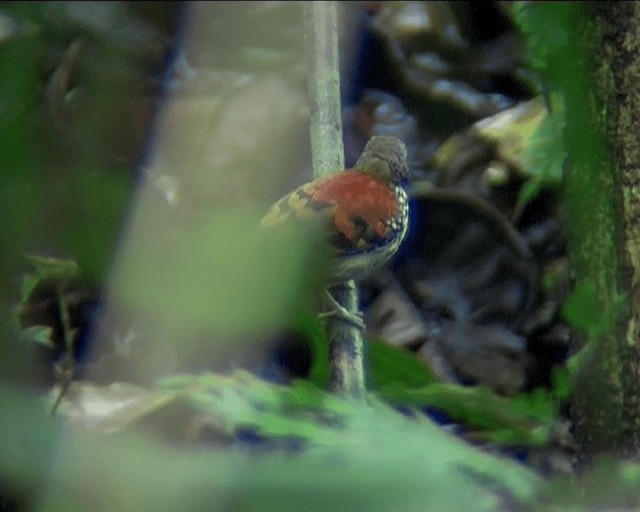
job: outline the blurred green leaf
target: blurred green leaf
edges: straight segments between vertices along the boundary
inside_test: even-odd
[[[69,212],[63,219],[63,229],[61,234],[62,244],[69,249],[77,260],[85,276],[93,282],[103,282],[114,252],[129,201],[133,191],[133,184],[129,176],[107,169],[102,169],[96,173],[82,168],[70,182],[68,190],[73,202],[73,213]]]
[[[301,333],[309,340],[313,356],[312,363],[307,380],[311,383],[322,388],[328,388],[330,381],[328,344],[327,336],[324,324],[315,314],[311,315],[307,313],[299,316],[299,328]]]
[[[615,317],[616,312],[603,308],[597,297],[593,282],[585,280],[580,280],[575,286],[571,294],[565,302],[562,308],[562,312],[565,319],[576,328],[581,329],[592,337],[596,337],[602,333],[607,331]]]
[[[176,391],[199,411],[207,415],[212,423],[220,427],[225,434],[232,435],[238,430],[248,428],[260,435],[271,438],[285,437],[301,439],[311,443],[335,443],[341,435],[333,426],[338,416],[351,413],[351,406],[349,402],[334,397],[307,382],[299,381],[289,386],[282,386],[264,381],[245,371],[237,371],[229,375],[223,375],[210,373],[189,376],[181,375],[160,379],[158,386]]]
[[[7,221],[0,223],[0,248],[4,270],[9,262],[13,263],[24,248],[24,242],[41,192],[33,184],[33,179],[39,167],[39,161],[36,142],[33,136],[33,118],[40,92],[40,74],[39,65],[43,42],[39,37],[15,39],[3,44],[0,53],[0,125],[0,139],[2,143],[0,154],[0,216]],[[18,2],[3,6],[14,18],[14,22],[19,24],[22,17],[27,17],[39,7],[31,3]]]
[[[42,346],[51,349],[56,348],[52,338],[53,329],[50,326],[34,325],[21,330],[20,335],[20,341],[25,344]]]
[[[177,393],[164,389],[154,389],[150,390],[127,383],[114,383],[106,386],[102,386],[87,382],[75,381],[70,384],[58,408],[58,414],[62,415],[69,423],[75,427],[101,434],[108,434],[120,431],[134,423],[154,413],[175,401]],[[56,386],[51,392],[50,397],[52,402],[56,400],[59,390]]]
[[[524,208],[536,198],[541,190],[544,188],[544,183],[542,179],[534,178],[525,182],[522,186],[519,191],[515,209],[515,219],[519,218]]]
[[[38,414],[33,398],[0,388],[0,451],[3,455],[0,474],[12,487],[37,498],[41,510],[85,510],[94,508],[97,503],[109,503],[113,510],[161,511],[178,510],[230,510],[241,506],[246,510],[265,511],[385,510],[492,511],[504,505],[504,495],[523,504],[531,499],[540,483],[539,477],[516,463],[481,452],[445,433],[426,419],[412,419],[396,413],[380,402],[372,400],[368,406],[337,397],[331,399],[346,404],[343,422],[332,429],[336,434],[331,443],[309,447],[296,455],[232,449],[195,450],[177,446],[167,447],[148,437],[123,433],[117,436],[89,436],[77,429],[58,435],[44,413]],[[316,429],[330,429],[319,424]]]
[[[540,97],[529,101],[521,103],[514,107],[476,122],[472,126],[470,130],[471,134],[484,140],[489,141],[495,145],[497,153],[501,160],[521,171],[526,170],[526,150],[546,116],[544,104]]]
[[[532,135],[524,151],[524,173],[533,179],[537,179],[546,184],[558,185],[561,181],[563,165],[566,155],[563,132],[565,125],[564,114],[561,102],[556,102],[554,113],[546,113],[535,131]]]
[[[556,400],[564,400],[570,397],[573,388],[569,370],[565,367],[555,367],[552,372],[552,394]]]
[[[564,124],[562,105],[560,101],[556,101],[557,107],[553,114],[548,113],[542,98],[536,98],[530,101],[522,103],[515,107],[473,124],[471,132],[495,142],[497,152],[501,159],[517,169],[528,180],[520,190],[516,210],[521,212],[537,195],[541,189],[551,186],[556,188],[560,183],[565,155],[563,132]]]
[[[601,455],[593,460],[588,470],[581,472],[580,478],[576,479],[574,475],[564,475],[547,482],[542,489],[541,495],[542,501],[551,504],[542,509],[551,511],[560,510],[590,511],[597,510],[635,510],[640,500],[640,465],[632,461],[618,460],[611,456]]]
[[[515,19],[520,28],[526,36],[530,54],[530,64],[537,69],[544,69],[549,61],[559,52],[572,42],[566,29],[572,23],[573,9],[569,2],[544,2],[536,5],[532,2],[514,2],[514,9]]]
[[[35,288],[44,283],[53,283],[60,292],[77,283],[82,275],[80,268],[74,260],[46,257],[35,255],[26,255],[27,262],[33,266],[33,271],[26,274],[23,277],[21,289],[21,303],[28,301]]]
[[[230,333],[251,333],[290,325],[294,311],[299,311],[317,296],[322,285],[324,264],[323,252],[313,229],[296,225],[284,226],[279,230],[260,227],[258,217],[247,211],[232,210],[216,213],[207,219],[193,222],[188,229],[175,228],[162,232],[154,226],[136,226],[130,231],[137,233],[137,238],[128,240],[127,247],[115,272],[115,291],[134,310],[154,315],[167,331],[181,338],[194,331]]]
[[[551,114],[547,113],[542,120],[534,133],[524,151],[523,158],[524,165],[523,170],[524,175],[530,177],[520,190],[515,211],[521,212],[538,194],[545,187],[558,187],[561,183],[563,168],[566,157],[563,132],[564,128],[564,117],[562,111]]]
[[[375,390],[391,384],[400,385],[410,388],[416,388],[423,387],[438,381],[438,379],[426,364],[404,348],[393,346],[381,340],[368,339],[367,343],[368,351],[367,355],[370,362],[370,387]]]
[[[475,428],[480,429],[478,435],[489,441],[510,445],[540,446],[546,442],[557,415],[559,400],[566,398],[570,392],[571,386],[568,374],[563,371],[556,371],[553,390],[549,391],[538,389],[529,394],[522,394],[509,398],[500,397],[487,389],[440,383],[427,366],[407,351],[378,340],[367,340],[370,387],[381,398],[395,405],[414,408],[435,407],[450,415],[454,419]],[[317,384],[326,385],[325,374],[328,370],[326,341],[320,330],[315,338],[315,358],[310,380]]]
[[[560,183],[565,155],[565,151],[563,135],[564,121],[561,102],[556,99],[557,107],[553,114],[548,113],[543,99],[538,97],[497,114],[478,121],[466,132],[454,135],[441,144],[434,158],[437,167],[443,171],[450,165],[457,166],[456,159],[463,155],[467,146],[471,146],[478,141],[493,148],[500,161],[508,165],[527,180],[520,191],[516,211],[521,211],[544,187],[557,187]],[[495,184],[503,183],[501,179],[496,179]]]
[[[406,349],[391,345],[385,341],[368,338],[366,342],[366,354],[365,359],[367,366],[368,388],[374,390],[390,384],[402,384],[409,388],[421,387],[439,381],[427,365]],[[312,367],[307,380],[321,387],[326,387],[329,382],[328,346],[323,324],[315,316],[304,321],[301,330],[310,339],[314,355]]]
[[[508,399],[497,395],[488,389],[479,387],[466,387],[450,384],[436,383],[420,389],[408,389],[400,385],[388,386],[380,390],[379,395],[386,400],[394,404],[418,408],[435,407],[445,412],[454,419],[462,422],[469,426],[481,429],[478,435],[492,442],[509,445],[523,445],[536,446],[544,444],[547,440],[557,411],[557,404],[548,392],[539,388],[530,394],[522,394]]]

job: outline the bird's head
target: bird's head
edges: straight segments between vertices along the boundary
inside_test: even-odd
[[[406,182],[409,176],[409,170],[407,160],[407,151],[404,143],[396,137],[379,135],[371,138],[366,145],[363,152],[354,166],[355,169],[371,174],[385,181],[396,184]]]

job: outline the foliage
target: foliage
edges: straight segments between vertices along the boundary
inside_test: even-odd
[[[516,209],[522,211],[526,205],[530,203],[544,187],[558,187],[561,181],[563,165],[566,157],[562,134],[564,127],[564,118],[561,110],[563,106],[559,105],[554,112],[548,112],[532,136],[523,154],[524,166],[524,174],[529,177],[527,181],[520,190]]]
[[[529,2],[516,5],[517,18],[527,38],[532,62],[544,76],[551,92],[562,100],[566,122],[563,137],[567,155],[563,184],[563,218],[567,236],[568,253],[572,268],[573,291],[562,312],[576,329],[574,353],[568,364],[574,385],[572,404],[576,439],[581,453],[585,455],[613,450],[625,454],[637,450],[636,425],[638,421],[637,408],[632,405],[637,398],[637,384],[631,377],[636,359],[629,347],[633,346],[634,322],[629,320],[627,289],[631,286],[628,273],[624,269],[629,240],[624,215],[628,213],[628,204],[623,200],[628,186],[624,166],[634,158],[623,157],[634,144],[624,137],[631,118],[624,110],[617,107],[633,88],[628,78],[634,74],[633,62],[626,55],[636,54],[620,42],[635,37],[633,22],[626,16],[636,8],[630,4],[609,4],[601,9],[581,2],[546,3]]]
[[[11,80],[0,80],[0,140],[4,141],[0,164],[3,170],[0,202],[5,218],[11,218],[12,222],[3,224],[3,239],[11,240],[10,244],[2,244],[6,251],[15,251],[11,257],[14,264],[27,244],[40,247],[45,246],[60,254],[73,254],[88,276],[97,282],[103,277],[115,240],[115,236],[130,194],[130,182],[121,163],[107,158],[94,149],[78,151],[71,157],[66,146],[70,130],[66,127],[52,128],[49,115],[54,116],[56,105],[49,94],[53,82],[43,83],[44,78],[54,71],[52,63],[62,41],[49,31],[51,25],[46,25],[45,14],[49,12],[42,3],[17,3],[6,6],[2,14],[5,23],[15,28],[3,42],[0,53],[0,73]],[[113,83],[112,79],[99,85],[97,81],[82,85],[91,86],[97,102],[106,96]],[[104,134],[95,122],[91,129],[82,131],[92,144]],[[98,59],[94,65],[97,69],[101,63]]]
[[[557,416],[561,402],[568,394],[567,383],[562,371],[558,370],[554,388],[550,391],[538,389],[529,394],[524,393],[512,398],[501,397],[487,389],[441,383],[428,366],[406,350],[391,346],[382,340],[367,339],[369,388],[380,398],[401,408],[411,408],[418,411],[427,408],[435,408],[469,428],[475,429],[474,436],[497,444],[527,446],[542,445],[549,441],[549,435]],[[318,325],[314,332],[309,323],[308,327],[314,350],[314,364],[311,371],[310,381],[323,386],[328,382],[327,345]]]
[[[170,374],[148,387],[119,383],[107,385],[73,382],[60,406],[60,418],[75,429],[59,431],[59,422],[48,420],[36,398],[6,386],[0,390],[0,476],[13,488],[31,496],[41,492],[43,510],[88,510],[97,503],[109,503],[112,510],[197,510],[201,509],[304,510],[497,510],[509,500],[530,501],[541,481],[518,464],[487,455],[446,433],[418,411],[435,407],[470,429],[472,438],[505,445],[541,446],[547,442],[561,402],[569,392],[566,374],[558,373],[554,389],[503,399],[483,388],[465,388],[437,382],[430,369],[409,353],[369,339],[370,393],[366,406],[323,391],[328,379],[326,339],[316,321],[307,318],[302,328],[314,345],[314,363],[309,381],[294,381],[290,387],[266,382],[240,370],[230,373]],[[120,263],[117,290],[128,305],[146,309],[148,317],[173,329],[162,334],[181,350],[187,350],[190,326],[213,328],[204,338],[212,345],[227,343],[227,334],[280,326],[293,310],[302,318],[307,297],[288,293],[300,282],[315,283],[317,277],[306,269],[312,245],[308,234],[294,233],[286,242],[265,240],[250,230],[255,213],[244,209],[195,220],[187,231],[155,240],[150,259],[148,240],[130,240],[133,251]],[[37,29],[4,45],[0,54],[0,76],[12,75],[12,80],[0,80],[0,135],[7,150],[0,153],[0,206],[12,222],[3,224],[2,244],[14,263],[23,251],[30,223],[47,225],[46,205],[70,202],[82,213],[65,217],[60,233],[50,234],[61,251],[76,254],[78,259],[31,258],[35,271],[23,281],[22,304],[42,282],[53,280],[64,289],[82,274],[98,281],[103,277],[130,188],[121,166],[82,159],[66,166],[54,165],[41,155],[32,129],[39,115],[36,108],[42,72],[37,59],[46,43]],[[571,38],[566,28],[574,9],[565,4],[517,5],[518,20],[528,36],[533,63],[561,93],[568,120],[576,113],[577,85],[567,76],[576,64],[566,65]],[[563,129],[572,159],[593,158],[592,140],[581,134],[568,135],[561,109],[542,121],[528,143],[524,158],[528,182],[520,196],[525,205],[542,186],[558,184],[565,148],[559,134]],[[203,450],[184,445],[170,446],[149,435],[144,428],[168,411],[179,422],[178,431],[190,441],[208,427],[225,442]],[[589,299],[589,290],[583,287],[565,307],[565,314],[576,326],[599,330],[605,322]],[[52,328],[38,324],[21,330],[23,339],[49,347]],[[237,440],[247,431],[256,442],[255,450]],[[21,3],[13,12],[37,9]],[[184,268],[176,270],[170,264],[177,261]],[[400,415],[390,404],[408,412]],[[85,430],[102,435],[90,438]]]
[[[447,434],[422,416],[405,417],[371,396],[366,404],[332,395],[301,381],[290,387],[267,384],[247,373],[239,372],[225,376],[213,374],[175,376],[162,380],[152,393],[129,386],[98,387],[74,382],[60,407],[72,427],[77,427],[60,439],[55,473],[48,476],[49,506],[64,505],[67,510],[82,509],[76,500],[88,495],[99,502],[107,498],[118,505],[137,503],[136,510],[164,510],[181,503],[194,509],[224,507],[220,501],[240,498],[250,510],[270,510],[277,502],[279,510],[323,510],[331,503],[340,510],[415,510],[427,508],[435,510],[493,510],[508,496],[521,501],[531,497],[539,478],[517,464],[485,454]],[[177,451],[149,438],[132,437],[131,422],[182,402],[188,404],[191,414],[177,408],[170,416],[181,410],[182,424],[188,428],[190,417],[196,424],[223,431],[245,432],[249,427],[258,435],[254,451],[210,447],[206,452],[182,446]],[[50,424],[33,409],[33,401],[4,388],[0,419],[0,446],[9,456],[3,468],[18,488],[27,489],[37,479],[39,451],[23,452],[6,451],[7,433],[27,420],[19,441],[31,447],[53,435]],[[273,438],[302,439],[305,445],[291,443],[283,456],[282,445],[259,441]],[[87,427],[101,433],[130,432],[116,436],[86,438],[83,432]],[[180,490],[189,487],[189,494]]]
[[[20,305],[24,305],[29,299],[34,291],[39,286],[44,286],[49,282],[55,283],[55,287],[60,291],[71,288],[78,283],[82,275],[80,268],[75,260],[65,260],[49,257],[44,257],[36,255],[28,255],[25,260],[33,266],[33,271],[23,275],[23,280],[21,290]]]
[[[548,441],[552,426],[558,412],[557,404],[546,390],[539,389],[528,395],[522,394],[509,399],[503,398],[484,388],[466,388],[461,386],[440,383],[417,389],[409,389],[398,386],[390,386],[380,391],[382,396],[393,403],[412,406],[417,408],[434,407],[444,411],[454,419],[462,422],[468,429],[476,429],[470,433],[471,437],[502,445],[531,446],[545,445]]]
[[[608,160],[604,139],[590,116],[594,105],[594,99],[587,69],[590,64],[581,54],[584,48],[578,43],[583,40],[576,30],[586,15],[583,3],[520,3],[515,6],[516,19],[526,36],[532,65],[545,77],[553,97],[557,97],[568,122],[561,135],[567,154],[567,174],[565,178],[564,221],[570,228],[568,232],[573,266],[577,271],[577,280],[572,296],[565,306],[564,311],[571,323],[587,334],[589,340],[594,340],[615,322],[623,302],[615,286],[617,271],[615,251],[615,229],[611,219],[615,218],[610,178],[601,172]],[[548,145],[540,153],[545,157],[548,150],[553,155],[558,142],[551,144],[551,136]]]

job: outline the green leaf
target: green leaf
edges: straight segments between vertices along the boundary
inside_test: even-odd
[[[290,387],[268,383],[242,370],[229,375],[207,374],[187,376],[173,376],[159,381],[159,385],[177,392],[195,408],[210,417],[213,424],[219,425],[229,435],[241,428],[249,428],[266,437],[295,437],[315,444],[336,442],[336,425],[344,424],[353,412],[353,403],[322,390],[305,381],[296,381]],[[557,403],[548,392],[539,389],[530,394],[524,394],[508,399],[498,396],[486,388],[469,388],[448,384],[433,384],[420,388],[408,389],[405,382],[398,381],[379,390],[379,396],[394,404],[422,408],[428,406],[440,408],[456,419],[482,431],[477,434],[488,440],[503,444],[540,445],[546,442],[557,411]],[[378,404],[384,411],[389,408]]]
[[[537,179],[546,184],[558,185],[561,181],[563,165],[566,157],[563,132],[565,128],[564,109],[560,101],[556,101],[553,114],[547,113],[542,119],[536,130],[532,135],[529,142],[524,151],[524,173],[533,179]]]
[[[294,382],[291,386],[283,386],[264,381],[245,371],[237,371],[230,375],[208,373],[197,375],[182,375],[160,379],[157,384],[162,388],[167,388],[176,391],[196,409],[210,418],[213,424],[220,425],[225,433],[232,434],[238,430],[248,428],[263,436],[273,438],[281,437],[302,439],[312,443],[333,443],[341,436],[332,426],[339,416],[349,414],[351,410],[350,402],[333,396],[307,382],[301,381]]]
[[[62,291],[75,283],[80,279],[82,274],[79,266],[74,260],[49,257],[45,257],[37,255],[27,255],[25,258],[29,264],[33,266],[33,271],[25,275],[23,278],[21,290],[21,302],[23,303],[27,301],[36,287],[45,281],[55,283],[59,290]]]
[[[69,388],[61,400],[57,410],[58,414],[67,419],[72,425],[95,433],[108,434],[120,431],[174,402],[179,395],[171,390],[163,389],[148,390],[135,385],[124,383],[114,383],[106,386],[102,386],[87,382],[75,381],[70,384]],[[50,401],[54,403],[59,392],[58,387],[54,387],[49,395]]]
[[[497,153],[501,160],[521,171],[526,168],[525,161],[526,149],[530,144],[546,116],[545,107],[541,97],[521,103],[514,107],[476,122],[471,127],[470,132],[473,136],[489,142],[495,145]]]
[[[365,360],[367,365],[368,388],[374,390],[389,384],[402,384],[408,387],[421,387],[439,380],[426,364],[406,349],[389,344],[383,340],[367,339]],[[327,387],[329,383],[328,347],[323,324],[314,316],[306,316],[302,317],[300,329],[310,341],[313,353],[313,363],[307,380],[317,386]]]
[[[549,59],[571,43],[566,27],[571,25],[571,18],[574,12],[570,2],[542,2],[538,3],[526,2],[515,2],[514,7],[515,19],[521,30],[527,37],[531,63],[534,68],[544,69]]]
[[[63,243],[76,258],[84,273],[93,282],[102,282],[108,269],[131,195],[134,188],[131,179],[123,172],[114,171],[107,168],[100,168],[100,164],[94,164],[98,169],[77,169],[73,180],[68,186],[74,202],[74,215],[67,215],[61,234]]]
[[[53,329],[48,326],[38,325],[34,325],[21,330],[20,335],[20,342],[31,345],[37,345],[51,349],[56,348],[52,338]]]
[[[521,213],[527,205],[533,201],[543,187],[543,182],[539,179],[531,179],[524,183],[519,192],[517,202],[515,208],[515,217],[519,218]]]
[[[324,324],[314,315],[303,313],[300,317],[299,321],[300,331],[310,342],[313,357],[311,366],[307,380],[311,383],[322,388],[327,388],[330,383],[329,356],[327,336]]]
[[[431,384],[439,380],[427,365],[406,349],[391,345],[381,340],[375,340],[369,339],[367,343],[368,356],[370,361],[370,389],[379,389],[388,385],[400,385],[410,388],[417,388]]]
[[[585,279],[577,282],[572,293],[565,302],[562,308],[562,314],[567,321],[576,328],[581,329],[592,337],[593,339],[609,329],[617,314],[616,308],[620,307],[623,303],[622,299],[615,300],[611,307],[607,308],[603,307],[599,300],[593,283]]]
[[[162,512],[174,510],[226,510],[239,508],[255,511],[304,511],[348,510],[352,512],[378,510],[435,510],[442,512],[465,510],[488,512],[504,508],[506,495],[511,506],[528,504],[542,483],[535,473],[512,461],[484,453],[446,433],[426,419],[416,420],[397,413],[380,402],[357,403],[338,397],[331,398],[350,405],[342,423],[333,427],[335,437],[331,444],[312,446],[295,454],[241,450],[237,447],[209,449],[187,446],[183,443],[163,443],[156,437],[137,435],[125,431],[116,436],[88,435],[80,429],[58,432],[31,396],[0,387],[0,452],[3,456],[0,472],[4,480],[23,495],[36,497],[43,510],[87,510],[87,503],[110,503],[112,509]]]
[[[123,252],[114,270],[114,285],[122,300],[132,311],[155,315],[162,324],[167,339],[189,339],[192,333],[213,332],[233,335],[251,333],[291,325],[291,318],[319,292],[323,277],[322,245],[317,241],[314,230],[294,225],[265,230],[259,223],[260,217],[253,212],[238,209],[214,212],[211,216],[193,221],[188,229],[172,229],[164,232],[138,225],[131,229],[138,233],[137,238],[126,241],[127,251]],[[215,340],[226,340],[226,336],[211,336]],[[150,221],[141,215],[140,224]]]
[[[573,389],[570,373],[568,367],[555,367],[552,371],[552,393],[556,400],[563,400],[569,398]]]
[[[558,187],[561,181],[563,168],[566,157],[563,132],[565,123],[561,102],[557,101],[558,105],[554,114],[545,115],[530,140],[523,153],[523,174],[530,177],[520,190],[516,207],[516,211],[522,211],[536,197],[540,190],[546,187]]]
[[[380,390],[380,396],[394,404],[418,408],[433,407],[443,410],[454,419],[462,422],[469,426],[481,429],[478,435],[490,441],[502,444],[539,446],[547,441],[557,410],[557,405],[548,392],[539,389],[530,394],[522,394],[509,399],[497,395],[488,389],[467,387],[451,384],[438,383],[419,389],[407,389],[401,386],[389,386]]]

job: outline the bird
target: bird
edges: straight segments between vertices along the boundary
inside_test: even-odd
[[[301,186],[278,200],[267,212],[261,222],[262,226],[273,227],[289,222],[305,222],[320,220],[331,254],[330,283],[337,283],[353,279],[359,281],[389,261],[397,251],[407,233],[409,214],[409,203],[405,188],[409,177],[406,145],[399,139],[392,136],[377,135],[371,138],[353,167],[318,178]],[[333,311],[325,312],[322,316],[337,316],[360,327],[364,326],[361,315],[354,315],[347,311],[327,292],[330,301],[334,306]]]

